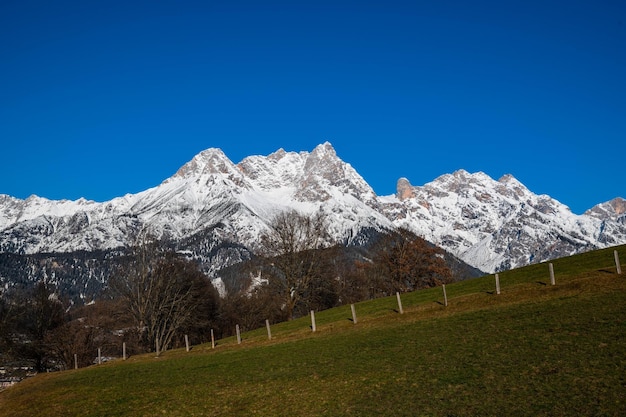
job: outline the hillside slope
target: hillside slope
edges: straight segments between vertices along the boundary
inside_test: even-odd
[[[272,326],[272,340],[268,342],[264,328],[244,334],[241,346],[232,339],[218,341],[217,349],[199,345],[190,352],[172,350],[159,360],[149,355],[80,370],[38,376],[0,393],[0,416],[53,415],[251,415],[456,415],[460,416],[493,415],[537,416],[620,415],[624,409],[624,370],[626,366],[626,320],[622,313],[626,300],[626,277],[616,274],[612,250],[603,250],[554,261],[556,285],[549,285],[547,265],[543,264],[501,273],[502,294],[494,294],[493,275],[447,286],[449,306],[443,307],[441,287],[402,295],[404,314],[398,314],[395,297],[357,304],[358,323],[351,322],[349,306],[318,313],[316,333],[312,333],[307,318]],[[619,247],[620,257],[626,258],[626,247]]]

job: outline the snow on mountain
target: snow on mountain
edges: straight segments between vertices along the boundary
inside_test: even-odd
[[[446,174],[423,186],[414,187],[404,178],[399,180],[396,195],[382,198],[384,202],[384,210],[397,226],[407,227],[425,238],[458,256],[466,262],[482,270],[491,272],[507,269],[592,249],[626,242],[626,227],[610,220],[604,221],[588,215],[576,215],[566,206],[546,195],[535,195],[511,175],[506,175],[496,181],[481,172],[471,174],[461,169],[451,174]]]
[[[352,167],[338,158],[335,151],[330,143],[326,143],[315,148],[310,154],[306,152],[297,153],[293,152],[288,153],[281,149],[267,157],[253,156],[244,159],[238,166],[250,181],[259,189],[267,191],[292,187],[298,188],[293,194],[293,199],[300,202],[313,201],[327,201],[332,198],[331,188],[346,195],[350,195],[359,200],[371,203],[376,197],[374,191]]]
[[[238,164],[231,162],[221,150],[213,148],[203,151],[158,186],[133,195],[128,195],[103,203],[84,201],[52,201],[36,197],[20,200],[4,195],[0,200],[0,251],[21,253],[60,252],[114,248],[131,244],[133,236],[143,228],[148,228],[155,235],[173,240],[180,240],[208,229],[216,229],[220,239],[239,243],[255,249],[258,238],[274,215],[288,208],[294,208],[306,214],[321,210],[328,216],[333,239],[347,242],[363,228],[393,228],[391,221],[366,203],[376,200],[374,192],[353,168],[339,159],[330,143],[325,143],[308,152],[293,153],[280,150],[267,157],[257,156],[248,157]]]
[[[607,202],[599,204],[590,209],[585,212],[586,215],[597,218],[601,220],[611,220],[622,224],[626,224],[626,200],[619,197]]]
[[[330,143],[323,143],[310,152],[287,152],[281,149],[267,156],[250,156],[235,165],[220,149],[212,148],[201,152],[158,186],[101,203],[81,199],[76,201],[53,201],[34,196],[22,200],[0,194],[0,252],[23,253],[87,251],[128,246],[139,231],[146,228],[156,235],[184,245],[195,245],[221,259],[210,268],[235,262],[243,256],[232,249],[214,253],[220,242],[228,242],[255,250],[260,235],[274,215],[283,210],[293,208],[307,214],[320,210],[327,215],[334,241],[350,242],[364,229],[382,230],[405,226],[454,254],[473,266],[491,272],[587,250],[626,242],[625,200],[618,199],[598,205],[582,215],[574,215],[567,207],[546,195],[536,195],[508,174],[497,181],[482,173],[471,174],[462,170],[442,176],[423,186],[414,186],[404,177],[398,181],[396,195],[380,197],[351,166],[340,159]]]

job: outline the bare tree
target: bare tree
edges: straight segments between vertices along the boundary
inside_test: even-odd
[[[14,352],[16,339],[15,335],[17,323],[19,317],[20,311],[16,302],[11,302],[11,300],[5,298],[4,293],[0,297],[0,361],[5,357],[11,356]]]
[[[62,325],[65,321],[65,307],[48,285],[40,281],[28,294],[22,294],[27,297],[22,300],[18,300],[20,313],[18,314],[15,337],[22,340],[17,349],[18,357],[32,361],[36,371],[41,372],[54,369],[53,356],[47,343],[46,336],[56,328]]]
[[[87,324],[82,320],[75,320],[66,323],[58,327],[46,336],[46,340],[50,353],[55,359],[60,369],[72,369],[75,364],[81,367],[87,366],[93,364],[93,360],[99,347],[95,342],[97,329]]]
[[[158,263],[154,275],[154,290],[151,302],[151,314],[147,321],[148,333],[155,342],[157,355],[171,344],[175,336],[179,330],[190,326],[194,320],[205,320],[209,318],[200,316],[201,307],[209,301],[205,298],[208,294],[207,289],[211,284],[194,262],[170,254]]]
[[[152,338],[148,333],[149,326],[147,324],[152,314],[152,300],[155,296],[156,290],[154,275],[154,270],[159,259],[164,255],[165,251],[154,237],[146,233],[142,233],[136,240],[135,245],[131,248],[131,252],[124,263],[109,280],[109,285],[115,295],[120,297],[125,301],[126,309],[136,327],[139,339],[150,349],[154,346]]]
[[[220,319],[220,324],[222,335],[232,335],[236,325],[240,325],[242,331],[249,331],[264,326],[266,319],[273,323],[280,322],[285,320],[285,314],[281,310],[281,304],[282,300],[273,292],[269,286],[265,285],[245,291],[236,292],[227,294],[221,306]]]
[[[263,255],[270,258],[271,266],[270,270],[274,278],[270,283],[284,301],[284,308],[288,320],[293,319],[296,306],[307,296],[319,270],[319,260],[316,250],[321,248],[329,241],[325,216],[320,211],[312,216],[306,216],[294,210],[289,210],[276,215],[270,223],[268,232],[261,237],[261,242]]]
[[[443,257],[443,251],[407,230],[402,229],[396,232],[389,233],[380,240],[374,250],[373,262],[370,268],[374,275],[373,280],[378,289],[382,289],[384,293],[389,294],[397,291],[402,292],[437,286],[450,282],[452,278],[452,274]]]
[[[217,294],[206,276],[201,272],[196,264],[173,253],[164,251],[156,241],[148,239],[134,251],[131,261],[110,282],[111,288],[125,300],[128,312],[133,319],[142,340],[148,349],[155,349],[158,356],[169,347],[178,331],[192,327],[193,320],[204,321],[208,318],[200,316],[208,310],[204,307],[208,303],[216,303]]]
[[[99,299],[95,303],[71,309],[68,321],[47,334],[46,341],[50,351],[61,368],[70,369],[76,364],[81,367],[93,364],[96,353],[99,348],[104,356],[117,356],[121,354],[122,342],[130,342],[121,330],[130,327],[132,323],[121,321],[118,313],[121,309],[120,302],[116,300],[109,300]],[[136,343],[128,343],[128,351],[137,352]]]

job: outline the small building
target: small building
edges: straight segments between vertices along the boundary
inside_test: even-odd
[[[18,377],[3,377],[1,378],[0,379],[0,390],[7,388],[21,381],[24,378]]]

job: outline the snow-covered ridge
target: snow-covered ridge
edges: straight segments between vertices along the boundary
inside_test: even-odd
[[[84,201],[54,201],[33,197],[23,201],[5,195],[0,198],[0,251],[26,253],[105,249],[128,245],[139,229],[148,228],[157,235],[180,240],[217,225],[221,228],[224,238],[254,248],[261,233],[275,214],[288,208],[295,208],[308,214],[321,209],[326,213],[332,225],[333,239],[340,241],[348,240],[363,228],[393,228],[392,223],[383,215],[366,203],[376,197],[373,190],[353,168],[339,159],[330,143],[323,143],[310,152],[293,153],[280,150],[268,156],[251,156],[234,165],[221,150],[214,148],[204,150],[158,186],[139,193],[118,198],[102,203]]]
[[[395,225],[407,227],[432,242],[445,248],[470,264],[485,271],[494,271],[511,268],[560,256],[565,256],[585,250],[626,243],[626,227],[611,218],[612,211],[605,215],[597,208],[591,210],[598,216],[574,215],[568,207],[546,195],[536,195],[511,175],[505,175],[497,181],[482,172],[471,174],[462,169],[451,174],[446,174],[423,186],[411,186],[407,179],[399,179],[396,197],[385,197],[385,210],[393,219]],[[605,207],[606,203],[595,207]]]
[[[22,200],[0,194],[0,252],[28,253],[107,249],[128,245],[139,229],[148,228],[157,235],[180,241],[208,230],[217,230],[220,239],[239,243],[254,250],[259,236],[276,213],[291,207],[307,214],[322,210],[329,218],[333,239],[348,242],[364,228],[384,229],[407,227],[458,256],[471,265],[487,271],[494,271],[582,251],[626,242],[626,203],[622,198],[600,204],[583,215],[575,215],[564,205],[546,195],[535,195],[511,175],[506,175],[496,181],[483,173],[472,173],[462,170],[444,175],[422,186],[412,186],[406,177],[398,180],[396,196],[378,196],[353,167],[341,160],[330,143],[326,142],[310,152],[290,152],[280,149],[267,156],[250,156],[235,165],[220,149],[210,148],[200,153],[156,187],[101,203],[81,199],[74,201],[53,201],[34,196]]]
[[[585,214],[602,220],[609,219],[618,222],[622,224],[626,224],[626,200],[619,197],[607,202],[599,204],[586,211]]]

